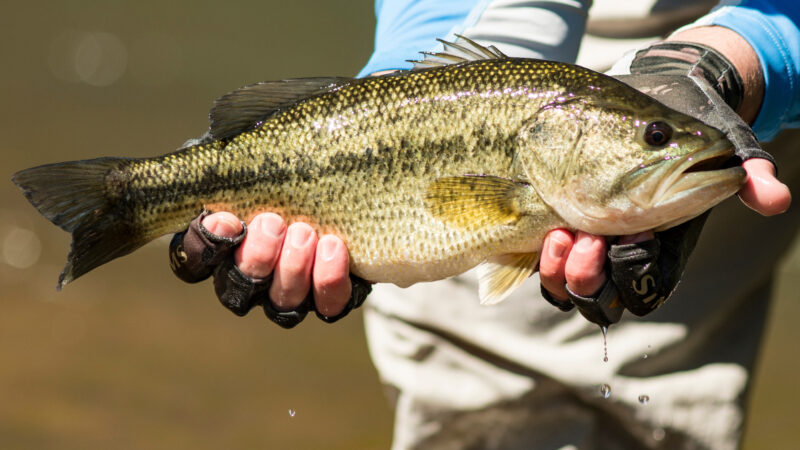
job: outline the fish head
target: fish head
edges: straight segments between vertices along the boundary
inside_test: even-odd
[[[651,229],[662,230],[679,224],[697,216],[739,190],[746,180],[746,173],[740,166],[726,167],[734,153],[732,144],[722,132],[694,118],[669,108],[639,92],[624,86],[616,95],[578,98],[545,106],[520,131],[521,144],[518,156],[521,171],[532,184],[541,198],[574,228],[600,235],[631,234]]]

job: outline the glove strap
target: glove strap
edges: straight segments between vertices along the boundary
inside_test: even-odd
[[[567,286],[565,286],[570,300],[577,307],[579,312],[589,321],[602,327],[606,327],[619,321],[625,309],[619,299],[615,285],[609,280],[604,285],[596,294],[590,297],[584,297],[575,293]]]
[[[630,68],[631,74],[688,75],[699,77],[707,81],[717,92],[720,96],[734,111],[738,109],[742,101],[744,93],[743,81],[731,62],[716,50],[702,44],[679,41],[666,41],[658,43],[638,52],[631,63]]]

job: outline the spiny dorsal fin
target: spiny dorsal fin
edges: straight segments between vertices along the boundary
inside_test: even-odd
[[[259,122],[264,120],[281,110],[311,96],[324,93],[344,85],[353,79],[342,77],[320,77],[316,78],[289,79],[280,81],[262,82],[240,88],[222,96],[216,100],[210,114],[210,134],[215,139],[225,139],[250,130]]]
[[[444,51],[436,53],[425,52],[421,52],[425,57],[420,61],[410,60],[414,65],[413,69],[421,69],[425,68],[438,67],[472,61],[499,59],[509,58],[494,46],[485,47],[461,35],[456,35],[457,39],[456,42],[449,42],[441,39],[437,39],[444,47]]]
[[[533,273],[539,261],[539,252],[532,253],[520,253],[497,255],[486,260],[478,266],[479,288],[479,297],[481,305],[491,305],[503,301]]]
[[[429,212],[439,220],[457,227],[471,230],[515,223],[522,215],[517,204],[517,200],[527,185],[504,178],[485,175],[464,175],[466,176],[446,177],[438,178],[429,185],[426,192],[425,205]]]

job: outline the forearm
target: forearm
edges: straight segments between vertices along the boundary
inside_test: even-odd
[[[729,57],[738,57],[751,51],[757,56],[763,84],[763,92],[752,127],[760,141],[769,141],[783,128],[800,128],[800,26],[800,3],[795,0],[744,0],[733,6],[722,6],[677,33],[694,32],[695,39],[711,39],[713,43],[703,41]],[[722,41],[715,31],[696,31],[697,27],[724,28],[736,33],[727,35],[730,42]],[[743,81],[750,83],[752,88],[757,89],[758,76],[743,66]],[[740,110],[743,116],[752,113],[757,92],[751,92],[753,98],[748,98],[750,111]],[[756,82],[744,79],[746,74],[756,77]],[[740,60],[733,64],[746,63]]]

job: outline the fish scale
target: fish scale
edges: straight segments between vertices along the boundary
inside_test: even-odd
[[[642,132],[622,115],[672,119],[677,133],[687,134],[705,125],[669,109],[620,82],[578,66],[539,60],[508,58],[495,49],[485,49],[468,40],[480,59],[455,56],[455,65],[422,61],[432,67],[363,79],[328,78],[288,80],[248,86],[220,98],[211,113],[211,134],[169,155],[140,159],[106,158],[49,165],[18,172],[13,179],[46,217],[73,234],[73,244],[60,285],[161,235],[183,230],[202,211],[229,211],[248,222],[261,212],[277,212],[288,222],[306,221],[320,234],[335,234],[344,240],[350,255],[350,271],[364,279],[401,285],[446,278],[482,263],[492,283],[482,283],[482,300],[503,298],[535,269],[543,237],[549,229],[593,227],[563,213],[574,214],[575,204],[587,198],[610,204],[622,204],[619,178],[665,152],[688,152],[708,143],[697,139],[677,148],[642,148]],[[64,214],[65,204],[77,195],[85,197],[83,208]],[[45,177],[63,179],[59,188],[41,182]],[[619,231],[629,231],[632,219],[626,218]],[[707,138],[725,138],[707,131]]]
[[[227,210],[249,221],[258,213],[269,211],[280,213],[288,222],[302,220],[310,223],[319,233],[335,233],[344,239],[350,252],[353,272],[369,280],[378,279],[405,285],[417,281],[441,278],[465,271],[493,252],[505,248],[531,249],[524,241],[542,239],[528,230],[499,228],[468,233],[448,227],[429,215],[423,202],[425,186],[419,176],[438,177],[479,173],[510,177],[515,137],[519,124],[535,111],[535,103],[509,101],[513,94],[501,92],[507,80],[488,82],[511,66],[507,61],[500,64],[481,63],[480,67],[453,67],[451,76],[429,73],[366,80],[307,101],[265,122],[260,128],[238,136],[221,148],[216,142],[209,153],[204,146],[181,150],[175,160],[203,161],[183,164],[184,172],[172,175],[187,186],[211,186],[203,169],[217,165],[217,151],[230,156],[218,169],[246,174],[230,179],[233,187],[180,195],[166,200],[172,210],[184,213],[181,223],[170,222],[165,230],[161,226],[165,212],[150,214],[140,211],[145,227],[163,233],[183,229],[203,205],[212,211]],[[461,72],[480,73],[466,95],[458,96]],[[520,60],[505,76],[534,71],[535,64]],[[352,187],[364,179],[382,180],[370,186],[369,195]],[[133,163],[132,172],[146,172],[155,160]],[[347,124],[333,130],[314,126],[336,120]],[[461,110],[470,121],[450,121],[452,110]],[[381,221],[388,211],[402,212],[401,220]],[[394,111],[392,103],[408,101],[401,111]],[[379,94],[384,91],[392,92],[389,105]],[[416,133],[407,133],[423,121],[427,126]],[[389,242],[369,238],[376,235],[391,236]],[[406,263],[403,271],[395,266]],[[288,156],[288,162],[276,162]],[[278,176],[275,167],[282,167]]]

